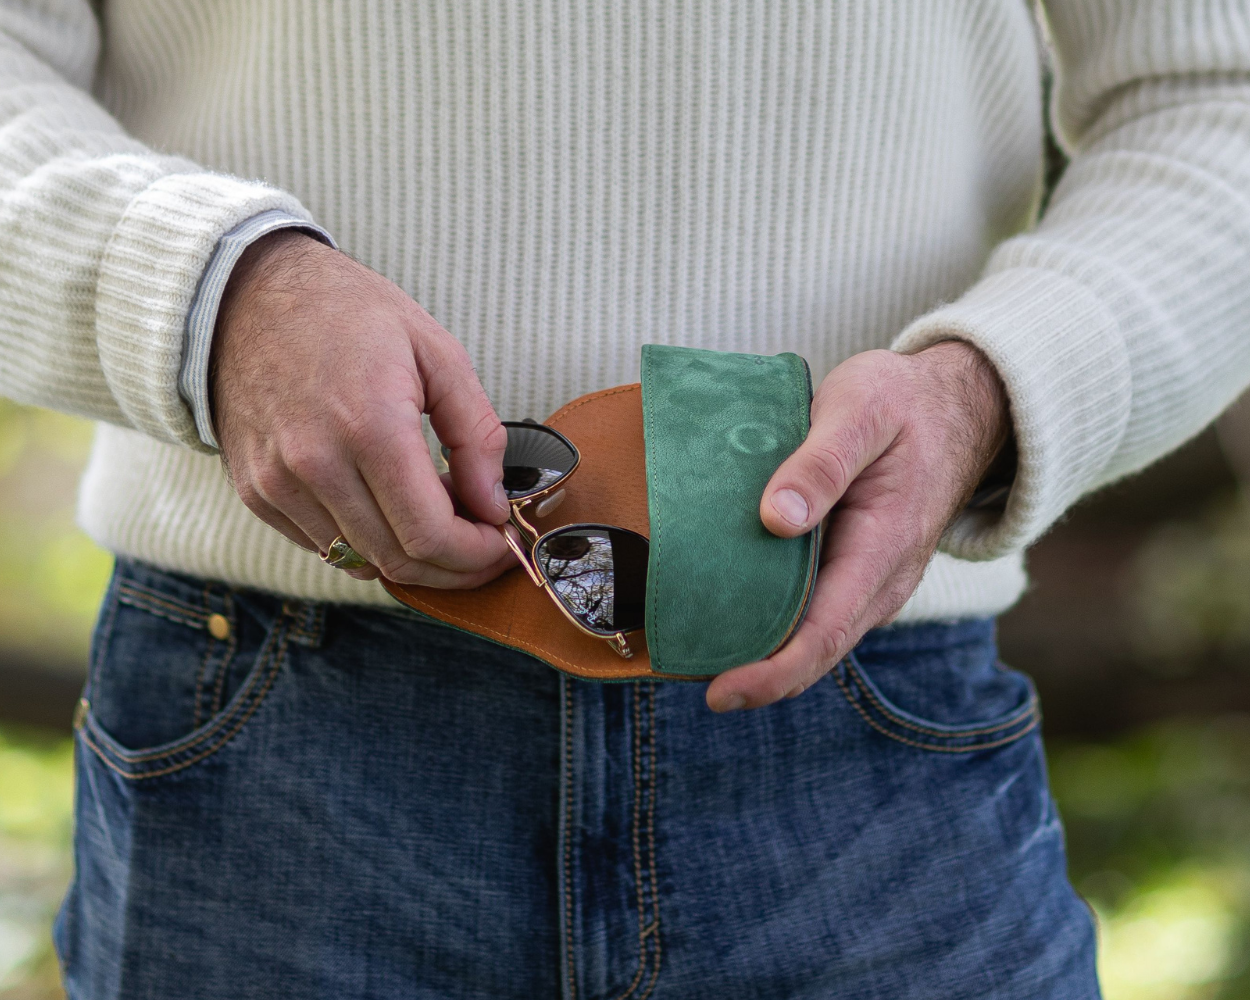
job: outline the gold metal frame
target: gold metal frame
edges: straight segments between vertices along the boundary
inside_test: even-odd
[[[523,512],[533,504],[539,517],[552,512],[562,499],[563,487],[580,466],[580,453],[574,444],[556,430],[531,421],[515,422],[506,421],[503,425],[542,430],[556,435],[571,448],[574,456],[574,463],[571,469],[555,482],[544,488],[516,499],[509,499],[510,515],[508,523],[514,527],[521,539],[520,543],[506,529],[506,525],[500,528],[507,543],[534,584],[544,590],[570,623],[585,634],[608,642],[613,650],[625,659],[632,658],[633,654],[626,636],[642,628],[622,630],[609,634],[594,631],[577,619],[551,587],[549,582],[537,565],[536,550],[548,537],[573,528],[598,527],[625,531],[630,530],[615,526],[595,524],[567,524],[542,534],[526,520]]]

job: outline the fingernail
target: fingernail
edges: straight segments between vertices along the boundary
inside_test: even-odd
[[[501,481],[496,484],[494,492],[494,499],[496,504],[502,511],[507,512],[509,508],[507,493]]]
[[[739,694],[734,694],[722,700],[716,710],[722,713],[735,711],[743,709],[746,704],[745,698]]]
[[[772,506],[779,516],[789,523],[797,527],[804,526],[809,516],[808,506],[804,498],[794,490],[782,489],[773,494],[771,501]]]
[[[798,697],[805,689],[805,685],[799,684],[787,693],[785,697],[788,699],[792,699]]]

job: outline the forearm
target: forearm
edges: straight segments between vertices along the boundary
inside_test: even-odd
[[[55,22],[31,14],[21,3],[1,3],[0,8],[0,393],[20,400],[141,429],[154,436],[202,448],[190,410],[177,391],[188,313],[202,273],[221,235],[242,220],[275,207],[306,218],[296,199],[262,185],[212,174],[183,159],[158,155],[130,137],[79,85],[90,72],[79,65],[53,66],[35,53],[57,51],[50,39],[62,38],[62,51],[79,53],[78,62],[92,63],[93,21],[85,3],[78,17]]]
[[[1250,382],[1250,283],[1244,279],[1250,271],[1250,53],[1234,53],[1246,70],[1212,75],[1198,48],[1156,65],[1142,54],[1137,80],[1121,82],[1089,71],[1089,63],[1112,58],[1128,42],[1089,36],[1060,19],[1070,72],[1061,117],[1071,131],[1072,164],[1036,230],[1003,243],[992,255],[984,276],[963,298],[917,321],[894,345],[908,353],[954,335],[977,345],[997,367],[1009,394],[1019,456],[1017,478],[1004,515],[968,514],[959,520],[943,544],[951,553],[967,558],[991,558],[1032,541],[1082,495],[1149,463],[1200,430]]]

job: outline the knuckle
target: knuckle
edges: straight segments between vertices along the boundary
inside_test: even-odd
[[[822,494],[841,495],[850,483],[850,471],[843,453],[836,443],[821,443],[815,445],[809,453],[810,460],[807,464],[808,474],[812,485]]]
[[[253,472],[251,486],[259,499],[278,506],[285,495],[290,493],[286,470],[276,465],[266,465]]]
[[[367,456],[373,455],[384,448],[394,433],[393,425],[389,429],[385,422],[377,418],[370,408],[362,408],[343,419],[341,431],[342,439],[349,449],[358,455]]]
[[[234,484],[236,493],[247,508],[254,513],[258,513],[267,506],[259,490],[250,478],[238,478]]]
[[[427,561],[435,559],[442,554],[443,541],[440,535],[424,524],[415,523],[402,527],[397,527],[396,531],[402,550],[410,560]]]
[[[302,482],[311,483],[323,482],[331,476],[335,465],[335,457],[331,449],[319,444],[308,441],[295,441],[283,449],[283,462],[293,475]]]
[[[835,626],[822,632],[816,660],[822,674],[827,670],[850,649],[850,632],[843,626]]]
[[[414,572],[414,562],[401,551],[392,551],[379,556],[371,561],[381,574],[388,579],[401,583],[421,584],[422,580],[420,572]]]
[[[506,450],[508,439],[507,431],[493,411],[489,411],[481,417],[475,430],[475,436],[480,435],[480,445],[482,450],[489,454],[497,454],[502,455]]]
[[[885,613],[883,621],[893,620],[910,598],[914,590],[914,586],[908,582],[899,582],[891,583],[885,590],[883,602]]]

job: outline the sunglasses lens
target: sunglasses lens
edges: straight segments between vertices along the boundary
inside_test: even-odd
[[[562,480],[576,466],[577,454],[567,441],[549,429],[536,425],[505,423],[508,437],[503,463],[504,473],[503,485],[509,499],[519,499],[547,488]]]
[[[554,592],[568,610],[587,628],[606,635],[643,627],[649,542],[640,535],[622,529],[594,526],[565,529],[543,539],[536,551],[538,565]]]

